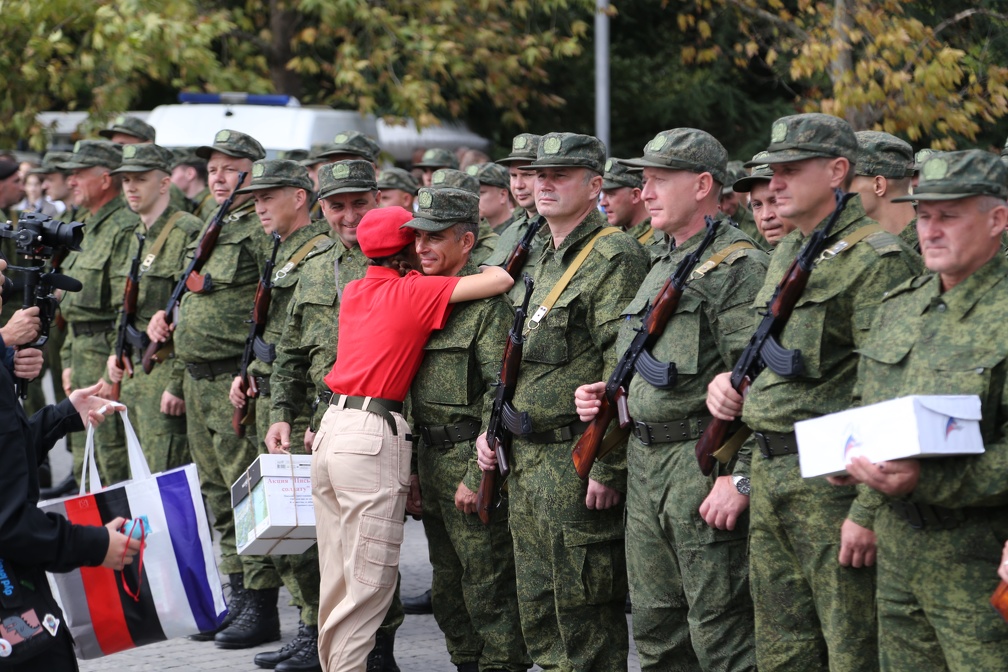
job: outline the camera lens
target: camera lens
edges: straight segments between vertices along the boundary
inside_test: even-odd
[[[71,250],[78,251],[84,236],[84,224],[77,222],[71,222],[67,223],[56,220],[52,220],[43,224],[43,227],[48,237],[46,243],[53,247],[64,246]]]

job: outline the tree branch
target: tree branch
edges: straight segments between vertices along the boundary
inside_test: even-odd
[[[802,41],[806,41],[810,39],[809,34],[797,26],[782,19],[778,16],[766,10],[756,7],[752,7],[746,4],[744,0],[728,0],[729,4],[733,6],[743,13],[767,22],[791,34]]]

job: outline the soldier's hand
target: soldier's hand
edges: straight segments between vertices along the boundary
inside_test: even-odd
[[[160,409],[163,414],[175,417],[181,416],[185,414],[185,403],[184,399],[176,396],[166,390],[164,390],[160,402]]]
[[[715,377],[708,386],[707,406],[713,416],[721,420],[730,421],[741,415],[744,401],[742,396],[731,387],[731,372],[723,372]]]
[[[460,511],[466,514],[475,514],[477,511],[477,497],[476,493],[470,490],[464,483],[460,482],[456,491],[454,499],[456,508]]]
[[[109,380],[113,383],[120,383],[124,376],[125,370],[121,367],[120,367],[118,359],[115,354],[109,356],[107,363],[107,372]]]
[[[310,428],[306,429],[303,441],[304,443],[306,453],[310,454],[314,452],[314,445],[316,436],[316,432],[313,432]]]
[[[497,462],[496,453],[489,446],[486,437],[486,431],[476,439],[477,453],[477,461],[481,470],[486,471],[492,471],[496,469]]]
[[[601,404],[601,400],[604,395],[606,382],[601,382],[583,385],[577,388],[574,395],[575,399],[575,406],[581,422],[590,422],[595,418],[599,411]]]
[[[749,496],[739,493],[732,481],[732,476],[727,475],[718,477],[710,492],[699,508],[699,513],[709,527],[720,530],[734,530],[738,519],[749,505]]]
[[[411,474],[409,489],[406,502],[406,512],[416,518],[422,517],[422,498],[418,474]]]
[[[64,368],[61,374],[61,385],[66,395],[69,396],[72,390],[72,385],[71,381],[72,377],[72,368]]]
[[[242,389],[242,380],[240,376],[236,376],[233,380],[229,393],[229,400],[233,407],[240,409],[245,407],[246,403],[246,394]]]
[[[154,314],[148,322],[147,331],[147,335],[152,341],[159,342],[164,342],[170,337],[171,331],[174,325],[169,325],[166,318],[166,314],[164,310],[160,310]]]
[[[613,507],[619,504],[622,496],[619,491],[602,484],[589,478],[586,499],[586,507],[591,510],[605,510]]]
[[[270,454],[285,454],[289,453],[290,445],[290,424],[286,422],[277,422],[270,426],[264,439],[267,449]],[[310,446],[306,449],[310,451]]]
[[[42,351],[35,348],[28,348],[15,351],[13,363],[15,376],[21,379],[30,381],[35,379],[41,374],[44,362]]]
[[[867,457],[861,456],[853,458],[847,466],[848,473],[858,481],[892,497],[899,497],[909,494],[915,489],[920,477],[920,461],[911,459],[879,462],[873,465]]]
[[[841,528],[841,546],[839,556],[839,562],[841,566],[858,568],[871,566],[875,564],[876,550],[876,536],[873,531],[863,527],[846,518]]]
[[[39,334],[41,324],[39,316],[39,306],[33,306],[29,308],[17,310],[0,330],[0,335],[7,346],[23,345],[32,342]]]
[[[1008,542],[1006,542],[1002,554],[1001,563],[998,570],[998,574],[1003,581],[1008,582]]]

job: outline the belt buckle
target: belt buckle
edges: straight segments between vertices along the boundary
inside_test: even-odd
[[[758,445],[760,452],[765,458],[769,459],[773,457],[773,452],[765,435],[761,432],[754,432],[754,436]]]
[[[634,432],[641,443],[646,446],[650,446],[652,442],[652,434],[650,430],[650,426],[646,423],[639,421],[635,421]]]

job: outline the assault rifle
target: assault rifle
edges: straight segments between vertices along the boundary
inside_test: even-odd
[[[257,287],[251,314],[249,334],[246,339],[240,367],[241,389],[242,394],[247,396],[243,407],[235,409],[232,421],[233,428],[237,436],[245,437],[245,427],[255,423],[254,404],[249,400],[255,398],[259,392],[254,379],[248,375],[248,367],[256,357],[267,363],[271,363],[275,358],[275,345],[266,343],[262,337],[267,323],[273,285],[273,273],[281,240],[280,234],[272,233],[273,245],[271,256],[264,269]]]
[[[503,265],[503,267],[511,276],[516,282],[518,279],[518,274],[525,265],[534,239],[541,227],[544,219],[537,215],[529,221],[529,226],[525,233],[519,241]]]
[[[826,225],[812,233],[778,284],[768,303],[761,322],[742,353],[731,374],[731,387],[744,397],[754,379],[767,367],[782,377],[792,377],[802,374],[804,367],[800,350],[782,348],[778,340],[804,290],[816,262],[822,253],[833,227],[839,219],[849,201],[855,194],[835,189],[836,207]],[[702,474],[709,475],[713,470],[716,459],[714,454],[724,443],[731,422],[714,418],[698,440],[695,452]]]
[[[523,434],[531,432],[531,421],[526,411],[519,413],[511,404],[515,391],[524,343],[523,330],[529,303],[534,285],[532,278],[527,273],[523,277],[525,285],[525,294],[521,306],[516,310],[514,322],[505,345],[496,391],[489,418],[486,439],[489,447],[496,452],[497,466],[494,471],[483,471],[477,494],[477,513],[483,524],[489,524],[495,496],[498,490],[497,479],[498,474],[504,479],[510,472],[510,452],[513,435],[509,427],[520,427]]]
[[[248,172],[239,172],[237,186],[220,206],[197,245],[193,258],[179,279],[168,301],[165,311],[165,318],[169,325],[174,322],[174,314],[186,289],[195,293],[202,293],[212,290],[212,278],[208,275],[201,275],[200,271],[213,252],[222,227],[224,220]],[[170,336],[165,342],[152,341],[145,350],[142,357],[142,365],[145,373],[150,373],[156,363],[165,361],[173,352],[174,347]]]
[[[141,233],[135,233],[139,243],[136,256],[132,259],[130,269],[126,279],[122,311],[117,331],[117,336],[114,353],[119,367],[124,369],[124,374],[132,378],[134,371],[132,359],[135,347],[142,350],[150,342],[145,333],[138,331],[135,327],[135,321],[139,288],[140,268],[145,238]],[[113,384],[111,398],[116,401],[120,400],[121,386],[121,381]]]
[[[675,364],[659,362],[650,354],[650,350],[661,336],[669,320],[676,311],[688,280],[705,252],[716,236],[721,222],[707,215],[705,219],[706,233],[699,246],[679,263],[673,274],[668,278],[654,300],[645,306],[642,324],[608,380],[598,413],[580,438],[571,455],[575,469],[582,479],[587,478],[603,444],[604,436],[613,419],[618,417],[620,428],[626,428],[631,422],[627,406],[627,392],[635,372],[641,372],[643,377],[657,387],[667,389],[675,385],[677,376]]]

